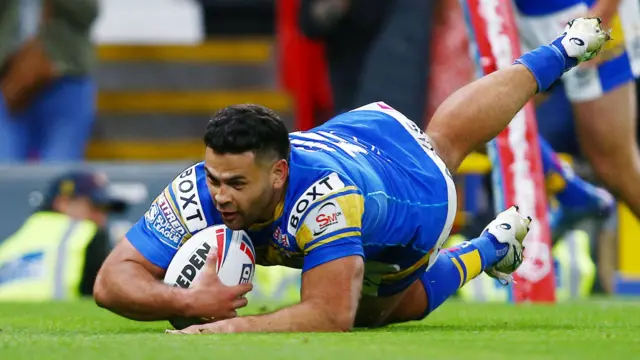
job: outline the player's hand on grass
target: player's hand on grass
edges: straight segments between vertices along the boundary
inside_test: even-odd
[[[234,326],[227,321],[222,320],[214,323],[210,323],[199,325],[193,325],[181,330],[166,330],[165,333],[170,334],[194,334],[217,333],[234,333]]]
[[[237,316],[236,310],[246,306],[248,301],[244,295],[253,289],[251,283],[228,286],[221,282],[216,270],[217,266],[217,256],[213,250],[208,255],[204,268],[198,279],[194,283],[186,292],[188,308],[186,311],[188,317],[212,318],[218,320],[232,318]]]

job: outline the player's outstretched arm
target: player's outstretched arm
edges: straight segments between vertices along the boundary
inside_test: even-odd
[[[566,32],[551,44],[527,53],[520,57],[513,66],[500,70],[471,83],[457,91],[441,104],[428,125],[427,133],[432,140],[436,149],[450,171],[455,172],[464,158],[473,150],[495,137],[506,128],[512,119],[536,93],[547,89],[567,71],[579,63],[593,58],[609,38],[607,33],[602,30],[598,19],[581,19],[575,20],[568,25]]]
[[[355,255],[337,259],[318,266],[303,273],[301,291],[301,302],[269,314],[240,317],[208,324],[192,326],[183,330],[168,330],[169,333],[226,333],[249,332],[340,332],[349,331],[353,327],[358,306],[364,274],[364,262],[362,256]]]
[[[247,298],[239,298],[252,289],[250,284],[243,284],[232,287],[226,286],[220,282],[215,272],[215,257],[211,265],[207,264],[203,271],[214,274],[208,277],[209,282],[187,289],[168,286],[160,281],[164,274],[164,269],[152,264],[125,238],[118,244],[105,261],[100,270],[94,286],[94,299],[98,305],[120,315],[134,320],[145,321],[164,320],[176,317],[199,317],[228,318],[236,316],[236,309],[247,305]]]
[[[162,277],[164,270],[148,262],[133,246],[126,238],[118,244],[105,261],[98,274],[94,287],[94,298],[97,304],[127,318],[144,321],[166,319],[173,316],[177,316],[186,309],[185,297],[179,295],[182,289],[168,287],[157,280]]]

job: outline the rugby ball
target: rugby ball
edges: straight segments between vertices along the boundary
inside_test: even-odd
[[[255,269],[255,253],[253,245],[248,235],[243,231],[234,231],[229,229],[224,225],[215,225],[198,232],[186,241],[178,250],[167,268],[163,282],[174,287],[188,288],[196,281],[202,272],[209,252],[215,251],[217,263],[216,271],[222,283],[229,286],[252,282]],[[198,318],[175,318],[168,321],[177,329],[182,329],[191,325],[210,322],[210,319]]]

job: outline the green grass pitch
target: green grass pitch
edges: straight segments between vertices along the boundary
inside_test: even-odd
[[[164,335],[168,322],[140,323],[120,318],[96,307],[91,301],[43,304],[0,304],[0,360],[35,359],[117,359],[250,359],[254,360],[317,359],[383,359],[387,360],[404,359],[600,359],[637,359],[640,355],[640,300],[600,300],[550,305],[468,304],[453,300],[445,304],[426,320],[372,330],[357,330],[351,333],[333,334],[236,334],[214,335]],[[250,312],[261,311],[254,307]]]

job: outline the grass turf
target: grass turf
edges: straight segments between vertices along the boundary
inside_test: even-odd
[[[256,360],[279,359],[387,359],[625,359],[636,358],[640,352],[640,301],[591,300],[583,302],[548,305],[467,304],[456,301],[449,301],[426,320],[372,330],[361,330],[340,334],[236,334],[214,335],[168,335],[163,332],[169,324],[165,322],[139,323],[120,318],[96,307],[92,302],[33,304],[0,304],[0,359],[118,359],[251,359]],[[260,311],[255,308],[249,312]]]

